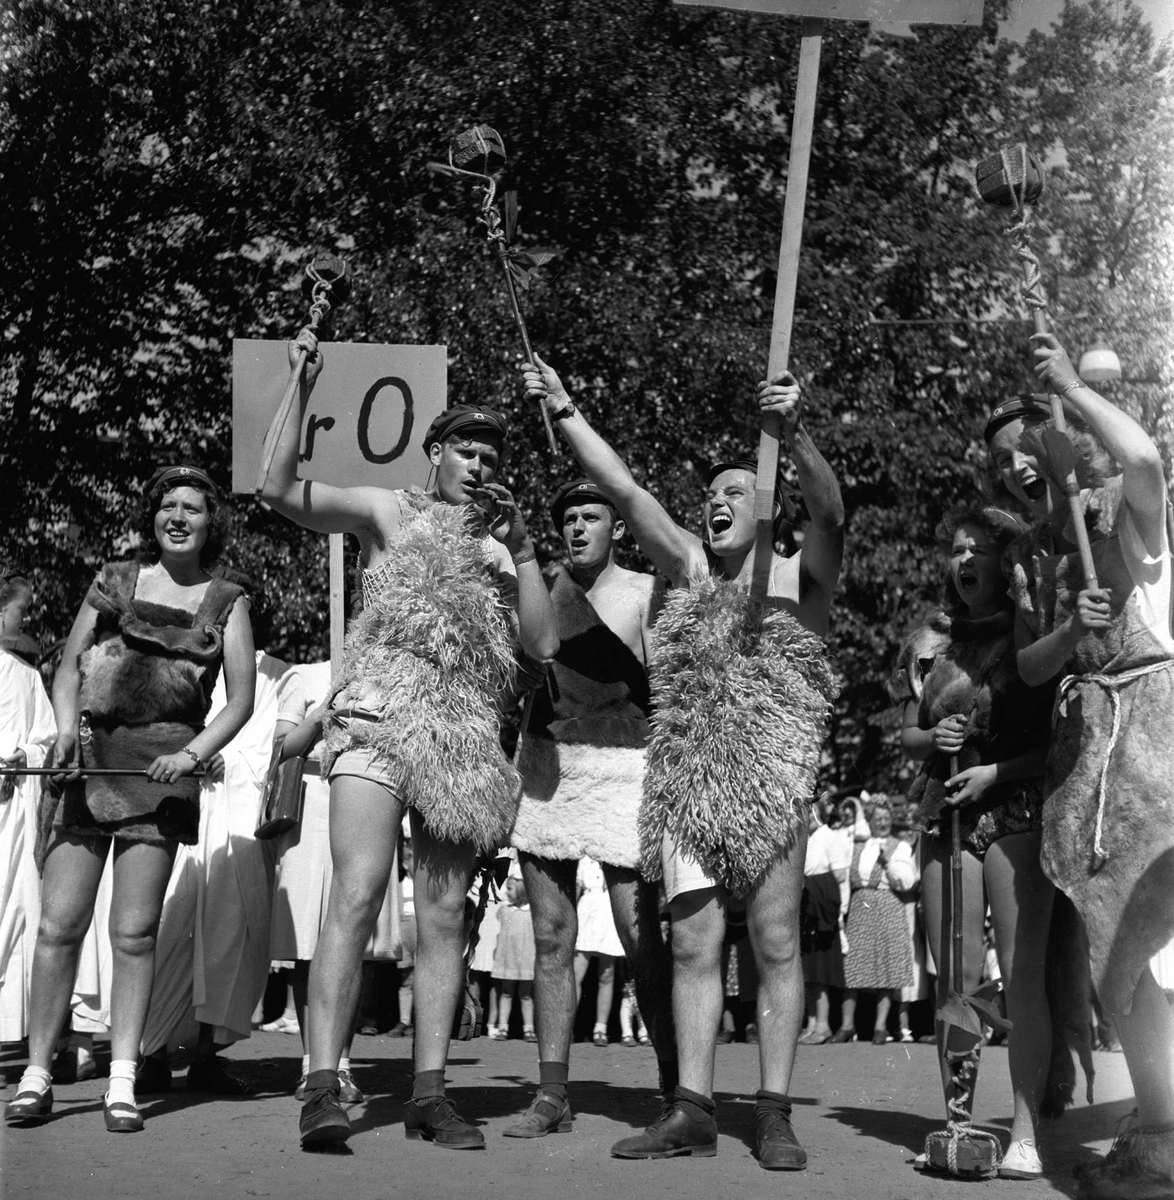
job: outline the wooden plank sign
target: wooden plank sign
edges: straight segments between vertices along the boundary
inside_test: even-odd
[[[446,407],[447,351],[445,346],[395,345],[322,342],[325,363],[303,415],[298,478],[347,486],[369,485],[395,489],[426,484],[430,465],[419,444],[427,427]],[[267,427],[280,405],[290,374],[285,341],[233,339],[232,491],[253,494]]]
[[[849,20],[888,23],[907,23],[981,25],[983,13],[983,0],[674,0],[679,5],[714,7],[787,16],[813,17],[831,20]]]

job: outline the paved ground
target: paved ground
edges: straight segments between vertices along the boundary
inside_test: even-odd
[[[281,1197],[285,1200],[464,1197],[557,1200],[572,1197],[752,1200],[770,1196],[917,1200],[978,1190],[990,1200],[1014,1196],[1035,1200],[1074,1194],[1071,1166],[1107,1148],[1117,1121],[1131,1106],[1128,1078],[1121,1055],[1097,1053],[1096,1103],[1079,1105],[1042,1131],[1046,1181],[968,1183],[919,1175],[909,1165],[927,1134],[943,1125],[932,1046],[918,1045],[800,1047],[793,1087],[796,1128],[809,1153],[810,1168],[802,1174],[766,1173],[751,1156],[757,1048],[740,1044],[718,1047],[719,1150],[716,1159],[627,1162],[609,1158],[609,1146],[654,1118],[655,1063],[651,1049],[576,1045],[572,1060],[575,1131],[531,1142],[503,1139],[500,1132],[527,1103],[537,1065],[531,1044],[480,1039],[454,1045],[449,1071],[450,1091],[465,1113],[482,1120],[489,1145],[486,1152],[453,1152],[403,1138],[401,1105],[410,1093],[409,1044],[397,1039],[357,1037],[352,1061],[369,1100],[351,1111],[356,1130],[345,1155],[301,1153],[296,1132],[298,1107],[290,1093],[301,1062],[295,1037],[259,1033],[229,1053],[264,1089],[255,1100],[221,1100],[187,1093],[178,1071],[172,1093],[144,1101],[147,1129],[139,1135],[109,1136],[101,1123],[102,1079],[56,1089],[55,1116],[43,1127],[0,1132],[2,1195],[50,1200],[185,1197]],[[1005,1138],[1011,1110],[1005,1049],[985,1052],[978,1119]],[[10,1053],[3,1065],[11,1081],[19,1078],[19,1059]],[[0,1101],[15,1093],[10,1081]]]

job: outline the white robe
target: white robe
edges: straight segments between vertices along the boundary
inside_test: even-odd
[[[278,684],[287,665],[258,650],[254,710],[249,722],[221,752],[226,767],[223,782],[202,784],[199,842],[194,846],[179,846],[168,889],[157,940],[154,986],[141,1048],[145,1055],[169,1045],[188,1044],[195,1035],[195,1022],[212,1025],[214,1042],[223,1046],[250,1036],[253,1012],[263,995],[269,972],[269,928],[273,865],[272,844],[254,839],[261,789],[268,766],[277,711]],[[227,703],[222,671],[212,697],[209,720]]]
[[[278,688],[288,665],[262,652],[257,652],[257,676],[253,716],[222,753],[226,769],[222,783],[204,783],[201,796],[201,826],[198,846],[202,860],[202,884],[196,926],[192,998],[197,1022],[214,1026],[214,1042],[223,1045],[250,1036],[253,1014],[264,993],[269,973],[270,918],[275,858],[273,843],[255,839],[261,792],[269,765],[278,710]],[[222,674],[213,695],[210,718],[226,703]]]
[[[40,908],[40,881],[34,859],[38,803],[44,777],[26,776],[16,778],[13,797],[0,805],[0,1042],[20,1041],[27,1032],[29,986]],[[0,649],[0,758],[8,758],[23,749],[28,767],[42,767],[57,735],[52,708],[38,672],[13,654]]]

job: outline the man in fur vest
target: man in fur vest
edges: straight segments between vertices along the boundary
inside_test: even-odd
[[[569,1054],[576,1007],[576,989],[572,963],[577,936],[576,875],[578,860],[587,855],[602,864],[617,932],[635,974],[637,998],[661,1062],[661,1085],[670,1095],[676,1084],[676,1055],[671,1025],[669,952],[660,932],[657,887],[640,878],[638,818],[645,766],[649,705],[647,662],[653,618],[664,592],[653,576],[621,568],[614,557],[626,525],[605,495],[586,478],[564,484],[557,492],[550,513],[566,549],[568,567],[551,567],[545,574],[558,621],[560,649],[550,666],[547,684],[536,693],[529,724],[517,757],[524,790],[511,842],[517,849],[531,907],[536,945],[535,990],[539,1065],[538,1095],[521,1121],[505,1130],[505,1136],[531,1138],[569,1129],[573,1120],[567,1093]]]
[[[454,406],[431,425],[422,443],[436,474],[431,491],[336,486],[297,479],[300,418],[292,413],[277,432],[274,464],[261,495],[279,513],[316,532],[353,532],[360,544],[364,608],[349,624],[342,664],[335,664],[322,770],[331,782],[329,826],[334,877],[309,979],[308,1034],[309,1067],[299,1130],[304,1148],[336,1145],[350,1137],[350,1123],[339,1099],[338,1063],[352,1030],[363,952],[383,903],[404,810],[410,813],[415,860],[417,943],[413,1096],[405,1109],[405,1134],[453,1149],[483,1149],[484,1134],[460,1115],[445,1094],[444,1072],[453,1020],[464,979],[464,905],[477,854],[504,844],[516,814],[519,778],[500,747],[498,701],[514,684],[517,646],[532,659],[545,662],[559,649],[554,614],[523,519],[509,491],[494,481],[503,458],[507,424],[500,412],[480,406]],[[307,328],[290,347],[291,365],[308,351],[306,396],[322,366],[313,333]]]
[[[618,1141],[611,1153],[626,1158],[715,1155],[718,1141],[712,1088],[715,1046],[722,1008],[721,950],[727,896],[745,896],[749,934],[760,974],[757,1014],[762,1074],[756,1109],[757,1156],[764,1169],[803,1169],[807,1158],[791,1127],[790,1077],[805,1006],[798,934],[808,807],[836,684],[823,645],[842,556],[843,507],[835,477],[801,424],[799,386],[788,373],[759,385],[759,408],[779,415],[810,519],[800,553],[784,559],[762,540],[754,516],[755,467],[748,461],[719,463],[708,473],[702,538],[676,523],[588,423],[549,366],[540,361],[523,366],[528,396],[544,403],[585,470],[620,513],[642,549],[673,585],[655,625],[650,663],[653,715],[640,824],[643,873],[663,877],[672,917],[673,996],[680,1078],[672,1108],[642,1134]]]

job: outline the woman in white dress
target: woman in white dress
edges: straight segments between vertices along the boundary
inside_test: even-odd
[[[20,1041],[26,1035],[30,975],[40,909],[40,882],[34,856],[41,779],[35,775],[0,778],[0,1042]],[[38,671],[11,651],[32,598],[31,585],[21,576],[0,577],[0,764],[9,769],[41,768],[58,732],[52,708]]]

